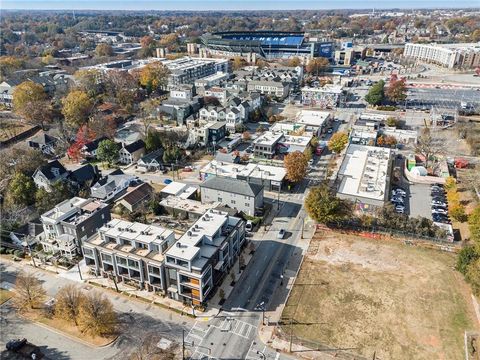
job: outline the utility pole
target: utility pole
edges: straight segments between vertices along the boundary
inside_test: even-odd
[[[278,188],[277,199],[277,210],[280,209],[280,198],[281,182]]]
[[[182,329],[182,360],[185,360],[185,331],[186,330]]]
[[[117,294],[119,291],[118,286],[116,280],[116,276],[113,272],[113,271],[111,272],[113,280]]]
[[[79,262],[77,262],[77,265],[79,273],[80,280],[83,280],[81,272],[81,268],[80,267]]]
[[[29,237],[27,237],[26,241],[28,249],[29,249],[29,251],[33,264],[34,267],[36,267],[36,265],[33,252],[31,246],[31,245],[29,241]]]
[[[301,230],[301,239],[304,239],[304,221],[305,219],[302,215],[301,220],[302,218],[301,227],[302,225]]]
[[[292,328],[293,322],[293,317],[291,317],[290,320],[290,333],[289,350],[290,354],[292,351],[293,332],[293,326]]]

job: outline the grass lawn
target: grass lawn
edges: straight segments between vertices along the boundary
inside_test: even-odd
[[[66,334],[72,337],[80,339],[95,346],[104,346],[112,342],[118,335],[114,335],[107,337],[96,336],[96,337],[86,334],[82,333],[79,328],[72,324],[68,322],[55,318],[48,318],[43,315],[42,310],[37,310],[29,312],[20,314],[24,317],[30,320],[35,322],[40,323],[52,329]]]
[[[27,124],[24,124],[18,121],[1,121],[0,119],[0,141],[4,141],[9,139],[31,128],[32,128],[32,126]]]
[[[0,305],[1,305],[7,301],[12,297],[13,297],[13,293],[11,291],[3,289],[0,289]]]
[[[293,316],[296,324],[291,326],[296,337],[330,347],[349,348],[348,352],[372,358],[374,351],[379,359],[464,359],[464,330],[479,331],[475,316],[469,290],[459,273],[454,270],[455,255],[391,242],[383,242],[335,233],[316,233],[282,316],[285,322]],[[290,325],[283,325],[283,334],[290,334]]]

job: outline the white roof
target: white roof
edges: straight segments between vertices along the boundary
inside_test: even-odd
[[[297,114],[296,119],[296,123],[303,124],[309,126],[321,127],[330,117],[330,113],[328,112],[323,111],[307,110],[302,110]]]
[[[189,261],[193,260],[202,247],[202,241],[205,237],[212,238],[229,218],[227,213],[211,209],[196,221],[195,223],[166,253],[167,256],[171,256]]]
[[[136,222],[133,223],[128,221],[114,219],[101,227],[99,231],[114,238],[119,236],[126,239],[135,240],[144,243],[150,243],[154,242],[159,244],[169,237],[174,236],[174,231],[158,226],[144,224]]]
[[[188,186],[187,184],[180,182],[173,181],[170,183],[162,189],[161,188],[161,193],[176,196],[184,191]]]
[[[388,193],[387,188],[388,170],[391,153],[391,149],[370,146],[350,144],[347,149],[346,154],[339,171],[339,175],[342,179],[341,183],[338,189],[338,193],[375,200],[385,200]]]
[[[266,131],[268,132],[265,132],[260,136],[256,139],[254,141],[255,144],[259,144],[269,146],[271,146],[278,142],[283,136],[283,133],[274,133],[270,131]]]
[[[214,160],[213,160],[203,168],[202,167],[201,173],[234,178],[240,177],[245,178],[252,178],[261,179],[279,182],[283,181],[286,174],[285,168],[281,167],[250,163],[246,165],[228,163],[224,163]]]
[[[343,90],[342,86],[338,85],[332,85],[328,84],[320,88],[306,87],[304,87],[300,90],[303,92],[307,92],[326,93],[341,94]]]

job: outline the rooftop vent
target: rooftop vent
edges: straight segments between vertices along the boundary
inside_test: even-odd
[[[192,232],[191,231],[187,231],[187,234],[188,236],[192,236]]]
[[[177,242],[176,245],[177,248],[181,248],[182,246],[183,245],[179,242]]]

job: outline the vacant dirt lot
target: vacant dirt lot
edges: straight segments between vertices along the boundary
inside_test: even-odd
[[[317,234],[312,243],[283,315],[283,319],[294,318],[293,330],[297,337],[335,348],[341,348],[358,355],[371,359],[375,351],[378,359],[464,359],[464,330],[479,330],[468,289],[460,276],[453,268],[455,261],[455,255],[391,242],[383,242],[333,233]],[[285,324],[284,332],[289,335],[290,327]]]

